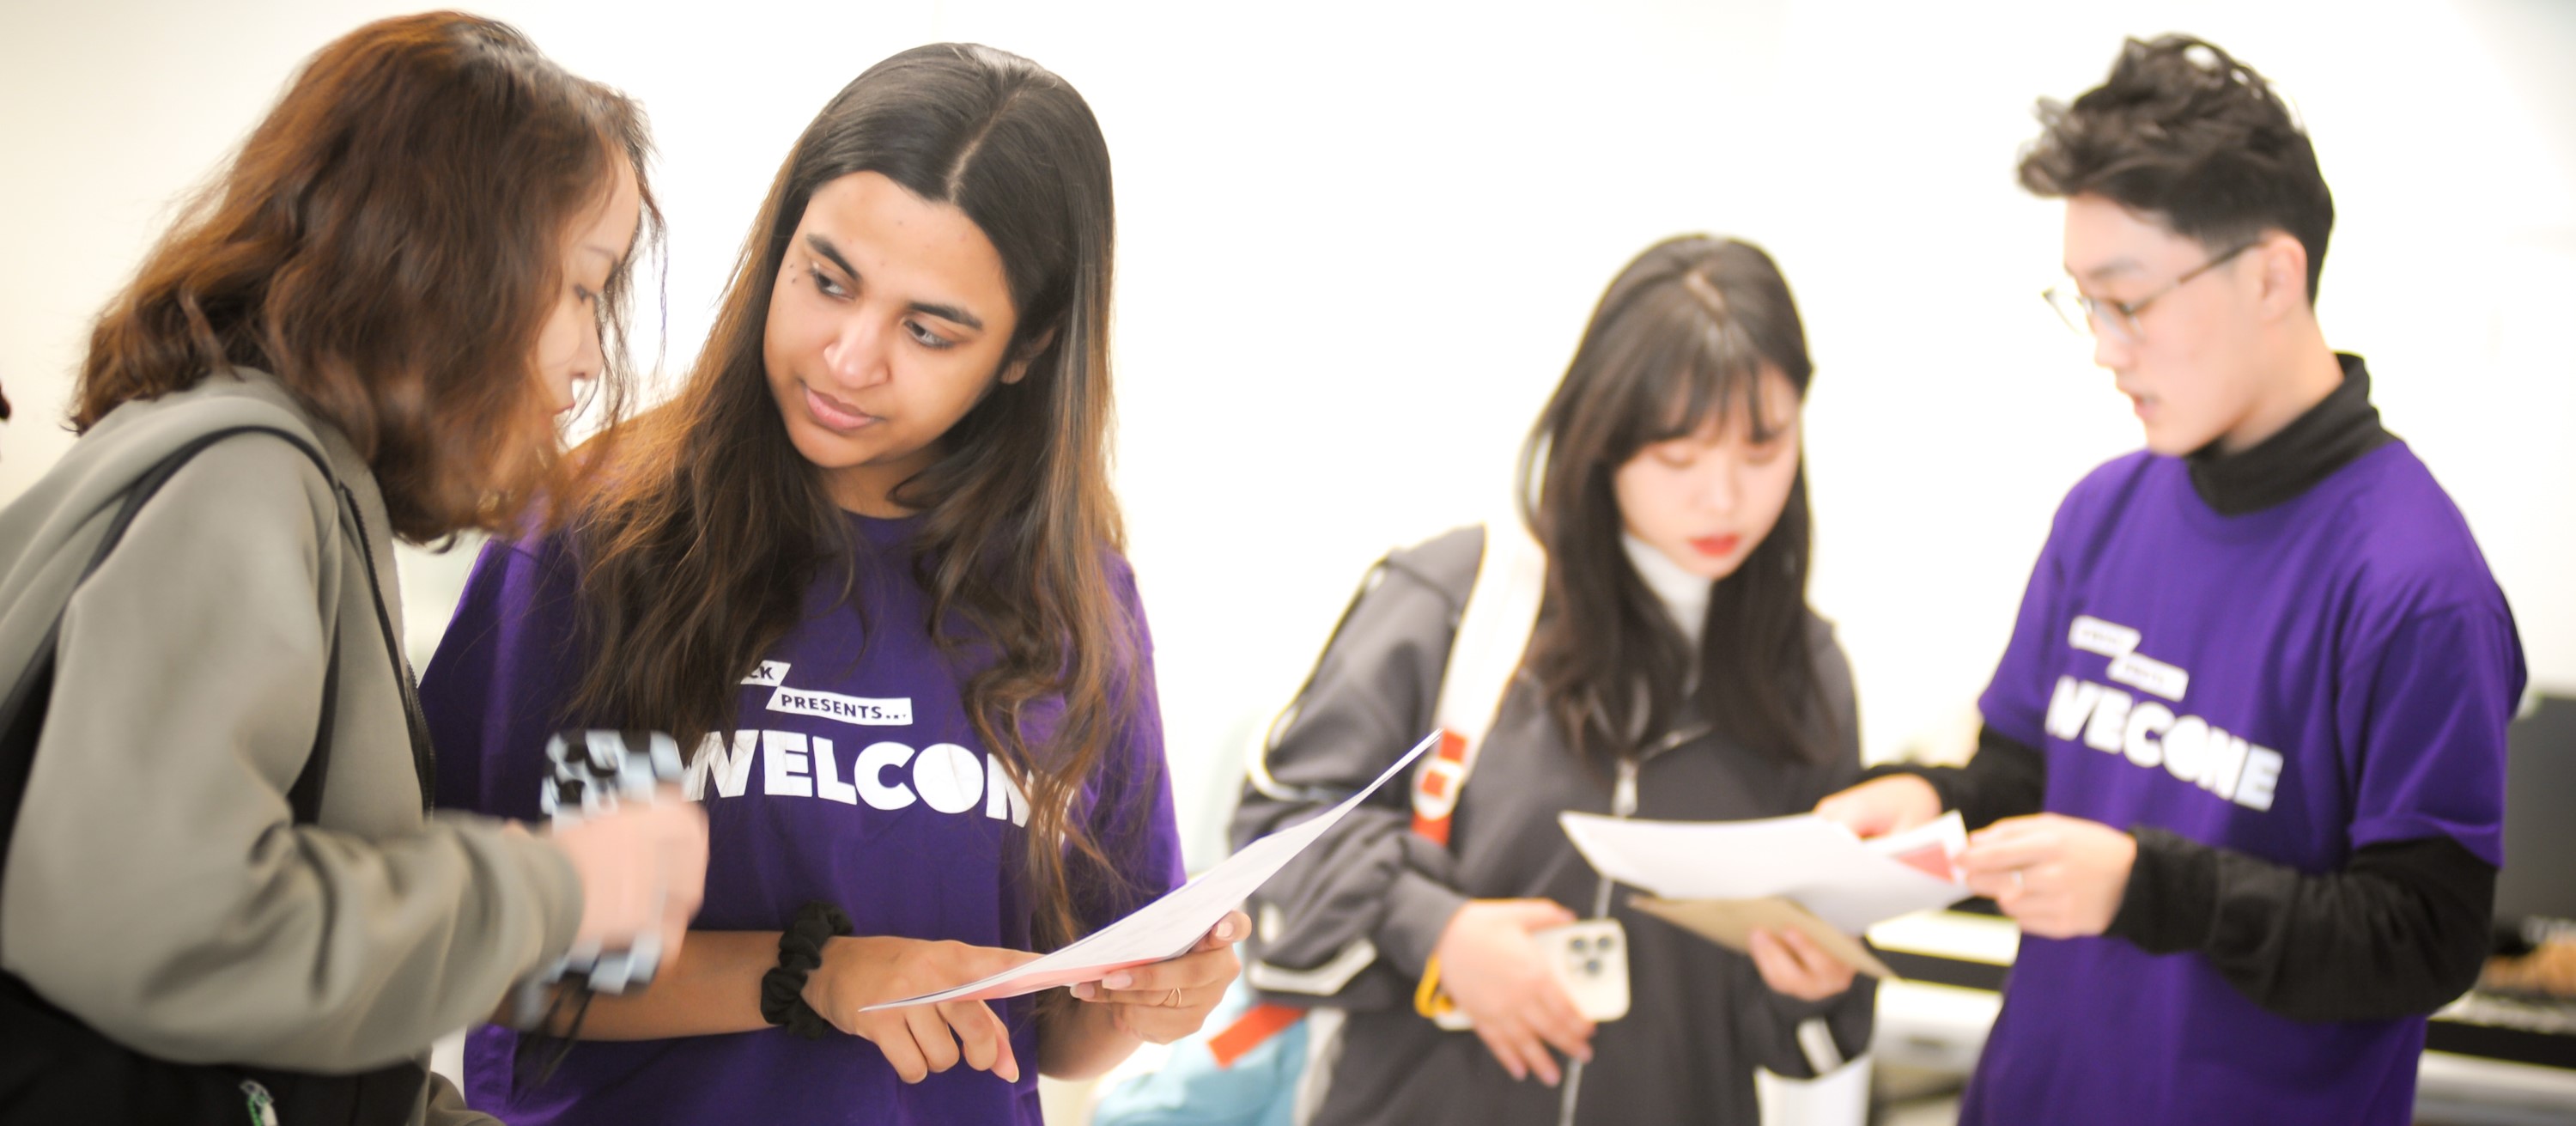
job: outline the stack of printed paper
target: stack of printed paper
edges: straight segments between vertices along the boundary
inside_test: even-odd
[[[1741,951],[1752,929],[1796,929],[1848,964],[1885,978],[1895,976],[1852,937],[1884,919],[1953,903],[1971,895],[1951,862],[1965,846],[1965,829],[1956,811],[1914,830],[1864,841],[1841,826],[1810,814],[1739,822],[1665,822],[1632,820],[1569,812],[1560,815],[1561,825],[1583,856],[1604,876],[1650,893],[1631,904]]]

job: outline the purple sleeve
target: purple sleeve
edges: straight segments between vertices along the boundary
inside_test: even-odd
[[[538,818],[538,789],[545,738],[556,728],[569,688],[565,679],[573,613],[567,584],[559,581],[549,553],[495,540],[482,549],[439,647],[421,678],[420,697],[438,759],[436,795],[438,806],[520,819]]]
[[[2351,733],[2343,750],[2348,777],[2354,779],[2354,819],[2349,830],[2350,847],[2438,836],[2451,837],[2488,864],[2502,867],[2502,827],[2508,728],[2524,687],[2525,669],[2515,625],[2500,600],[2495,604],[2470,603],[2407,616],[2378,643],[2348,658],[2337,726]]]
[[[1122,881],[1106,895],[1087,897],[1080,910],[1085,926],[1096,931],[1180,885],[1185,879],[1154,671],[1151,636],[1129,571],[1122,561],[1116,564],[1110,578],[1119,600],[1133,624],[1132,666],[1117,674],[1118,693],[1127,700],[1127,710],[1103,755],[1099,770],[1099,799],[1093,807],[1091,830]]]

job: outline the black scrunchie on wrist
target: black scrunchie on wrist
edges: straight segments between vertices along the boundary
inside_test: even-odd
[[[818,1040],[835,1029],[803,1000],[802,993],[811,972],[821,964],[822,947],[830,937],[851,935],[855,929],[847,916],[834,905],[819,900],[806,903],[779,939],[779,965],[765,973],[761,985],[760,1010],[764,1019],[774,1025],[785,1025],[790,1032],[808,1040]]]

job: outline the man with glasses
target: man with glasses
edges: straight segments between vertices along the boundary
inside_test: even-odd
[[[2461,516],[2421,462],[2380,425],[2362,359],[2328,348],[2312,308],[2333,210],[2309,141],[2262,77],[2207,42],[2170,37],[2126,44],[2106,83],[2068,105],[2042,102],[2043,135],[2023,153],[2021,183],[2065,204],[2065,283],[2046,294],[2132,401],[2147,449],[2104,464],[2069,492],[2034,570],[2005,656],[1983,698],[1981,748],[1965,769],[1901,768],[1827,799],[1817,809],[1866,836],[1912,826],[1953,807],[1979,827],[1961,866],[2024,930],[2004,1001],[1962,1108],[1962,1123],[2408,1122],[2427,1015],[2473,983],[2483,960],[2500,848],[2506,732],[2526,675],[2512,616]]]

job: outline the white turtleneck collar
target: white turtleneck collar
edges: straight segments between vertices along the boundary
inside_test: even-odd
[[[1645,584],[1663,605],[1695,654],[1700,644],[1713,581],[1691,573],[1656,548],[1623,529],[1622,545],[1628,559]]]

